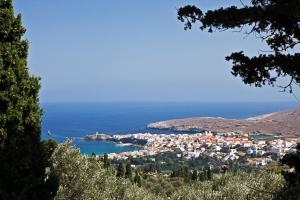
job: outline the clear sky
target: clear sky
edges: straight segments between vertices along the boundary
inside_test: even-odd
[[[176,0],[76,0],[15,0],[15,13],[22,13],[24,25],[27,29],[26,37],[30,42],[29,67],[32,73],[42,78],[41,102],[75,102],[122,101],[199,101],[203,102],[218,101],[234,102],[239,101],[296,101],[291,95],[278,92],[280,89],[271,87],[259,88],[245,86],[239,78],[233,77],[230,73],[231,68],[229,63],[225,61],[224,57],[234,51],[245,50],[246,54],[257,55],[259,50],[267,50],[266,46],[253,36],[246,37],[242,34],[230,31],[211,34],[206,32],[202,32],[195,27],[192,31],[184,31],[182,23],[176,19],[176,9],[189,3],[198,5],[205,10],[225,5],[227,1],[213,0],[184,1]]]

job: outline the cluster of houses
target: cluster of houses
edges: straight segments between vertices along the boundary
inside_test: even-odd
[[[183,157],[187,159],[194,159],[202,155],[213,157],[226,161],[229,160],[238,160],[244,156],[249,164],[259,166],[263,166],[271,162],[275,158],[279,159],[289,151],[293,150],[297,143],[297,138],[285,138],[268,137],[268,139],[257,139],[253,138],[247,134],[231,133],[213,133],[208,131],[203,133],[185,134],[163,134],[141,133],[121,135],[114,135],[115,139],[127,138],[125,137],[146,140],[148,141],[141,149],[130,152],[125,152],[117,154],[113,153],[109,154],[109,157],[117,159],[126,159],[129,157],[134,157],[151,156],[159,153],[170,152],[175,152],[178,157]]]

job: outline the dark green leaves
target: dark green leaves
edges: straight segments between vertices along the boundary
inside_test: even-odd
[[[203,14],[201,10],[195,6],[191,6],[189,5],[179,9],[178,12],[178,18],[180,21],[185,22],[185,30],[187,29],[191,29],[192,25],[192,23],[196,23],[195,22],[200,20]]]
[[[185,23],[185,29],[190,29],[194,23],[199,22],[201,30],[207,29],[210,33],[216,30],[224,30],[231,29],[243,31],[247,34],[254,34],[267,43],[271,50],[271,54],[261,54],[251,58],[243,54],[243,52],[234,53],[225,58],[228,61],[232,61],[233,65],[232,72],[233,75],[241,77],[244,83],[260,87],[264,85],[274,85],[278,77],[290,77],[291,81],[288,86],[283,86],[284,90],[287,87],[291,89],[292,84],[299,85],[300,81],[300,69],[299,71],[300,62],[298,53],[291,54],[289,50],[294,49],[300,41],[300,0],[294,0],[284,1],[282,0],[253,0],[248,4],[240,7],[234,6],[224,8],[220,8],[213,10],[209,10],[205,13],[195,6],[186,5],[178,10],[178,19]]]
[[[41,126],[41,116],[42,112],[39,106],[39,100],[38,95],[40,87],[39,78],[30,75],[27,67],[28,41],[22,38],[26,30],[22,25],[21,14],[15,17],[11,0],[0,0],[0,164],[0,199],[50,199],[54,195],[57,188],[56,182],[51,180],[53,177],[46,180],[45,169],[49,164],[48,160],[53,150],[53,144],[40,142]]]

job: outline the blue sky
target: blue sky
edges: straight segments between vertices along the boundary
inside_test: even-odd
[[[224,1],[201,0],[197,1],[161,0],[129,0],[125,1],[117,0],[91,0],[87,1],[79,0],[45,0],[41,1],[33,0],[15,0],[15,13],[22,13],[24,25],[27,29],[26,37],[30,42],[29,67],[32,73],[42,78],[41,102],[88,102],[111,101],[192,101],[208,102],[265,101],[296,101],[291,95],[278,92],[278,88],[267,87],[257,88],[246,86],[237,78],[233,77],[230,73],[231,68],[229,63],[225,61],[224,57],[234,51],[244,50],[248,55],[257,55],[259,50],[268,50],[264,44],[253,36],[248,36],[230,31],[211,34],[206,32],[202,32],[195,27],[192,31],[183,31],[183,24],[176,19],[176,8],[190,3],[198,5],[205,10],[225,5]],[[235,3],[240,1],[229,1]]]

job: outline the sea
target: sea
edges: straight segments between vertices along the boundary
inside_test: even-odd
[[[219,103],[171,102],[121,102],[81,103],[43,103],[42,139],[53,139],[60,143],[64,142],[68,139],[71,139],[75,147],[79,148],[82,154],[90,154],[94,153],[101,156],[105,153],[117,153],[136,150],[136,147],[130,146],[119,146],[113,143],[101,141],[87,141],[82,138],[88,134],[93,134],[97,132],[111,135],[116,134],[139,133],[149,132],[154,133],[172,133],[172,131],[164,131],[151,129],[147,129],[147,124],[164,120],[184,118],[195,117],[220,117],[236,119],[243,119],[263,114],[296,108],[300,108],[300,102],[245,102]]]

